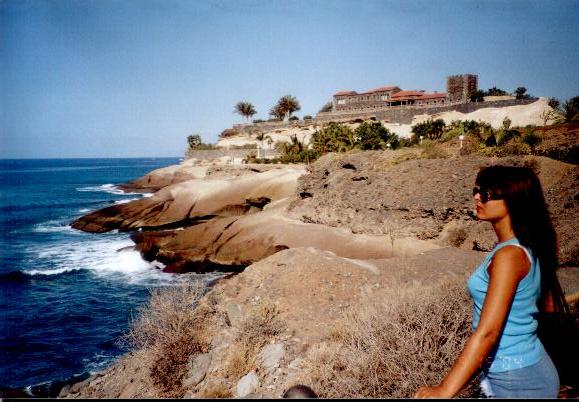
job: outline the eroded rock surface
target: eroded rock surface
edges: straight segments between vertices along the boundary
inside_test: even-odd
[[[258,261],[284,249],[309,246],[332,252],[342,257],[363,259],[372,258],[386,258],[398,255],[410,255],[440,247],[432,242],[418,240],[413,238],[402,238],[394,239],[386,235],[354,234],[348,229],[302,222],[283,216],[283,208],[274,208],[251,215],[216,219],[181,230],[168,232],[164,236],[154,232],[140,232],[133,235],[139,251],[149,260],[157,260],[165,264],[169,264],[166,270],[172,272],[200,271],[209,264],[218,264],[236,266],[244,266]]]
[[[259,210],[269,202],[285,198],[294,194],[297,178],[305,172],[302,168],[275,169],[246,176],[207,179],[193,179],[165,187],[150,197],[141,199],[124,204],[119,204],[93,212],[74,221],[72,227],[83,231],[100,233],[116,229],[126,231],[142,229],[161,229],[178,226],[187,226],[196,221],[221,216],[237,216]]]
[[[574,234],[576,230],[579,201],[579,170],[577,166],[542,157],[485,158],[480,156],[454,157],[443,159],[416,159],[404,160],[410,156],[407,150],[393,152],[364,152],[345,154],[327,154],[309,167],[310,174],[302,176],[297,190],[299,195],[290,207],[291,216],[302,221],[352,229],[356,233],[393,235],[394,237],[411,236],[420,239],[437,239],[444,245],[460,246],[466,249],[490,250],[495,242],[495,236],[489,223],[477,221],[473,211],[472,190],[479,167],[494,164],[533,166],[538,172],[551,210],[561,246],[561,262],[566,265],[577,264],[578,243]]]

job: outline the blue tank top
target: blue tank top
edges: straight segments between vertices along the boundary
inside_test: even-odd
[[[534,257],[531,250],[521,246],[518,239],[514,238],[497,244],[473,273],[468,280],[468,289],[474,303],[474,310],[472,328],[476,329],[479,323],[483,303],[487,293],[489,282],[488,268],[495,253],[505,246],[514,245],[524,249],[530,261],[530,269],[528,273],[519,283],[505,325],[498,342],[488,356],[486,364],[483,369],[489,372],[504,372],[529,366],[538,362],[544,350],[543,346],[537,336],[537,325],[536,314],[538,310],[537,303],[541,292],[540,279],[540,268],[538,259]]]

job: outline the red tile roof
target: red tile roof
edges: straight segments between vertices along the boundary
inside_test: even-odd
[[[428,94],[424,93],[420,98],[417,99],[433,99],[446,98],[448,94],[444,93],[438,93]]]
[[[395,89],[400,89],[399,87],[395,86],[382,86],[384,87],[379,87],[365,92],[362,94],[367,94],[374,93],[378,92],[391,91]]]
[[[417,91],[405,90],[406,91],[401,91],[396,93],[390,98],[395,99],[410,97],[421,96],[425,94],[422,92]]]
[[[335,92],[334,96],[349,95],[357,95],[357,92],[353,91],[341,91],[336,93]]]

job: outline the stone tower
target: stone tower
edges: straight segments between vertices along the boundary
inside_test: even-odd
[[[467,103],[469,100],[471,94],[477,91],[478,87],[478,76],[471,74],[464,74],[462,75],[455,75],[447,77],[447,97],[450,102],[456,102]]]

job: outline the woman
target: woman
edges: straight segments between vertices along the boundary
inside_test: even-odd
[[[553,311],[556,303],[560,305],[565,301],[555,273],[557,265],[556,236],[551,223],[539,180],[530,168],[494,166],[480,169],[473,192],[478,219],[491,223],[499,242],[474,272],[468,282],[468,289],[474,303],[473,332],[451,370],[438,386],[420,388],[414,397],[421,398],[454,396],[482,369],[481,389],[488,397],[557,397],[559,389],[559,379],[556,369],[537,336],[537,314],[539,310]]]

